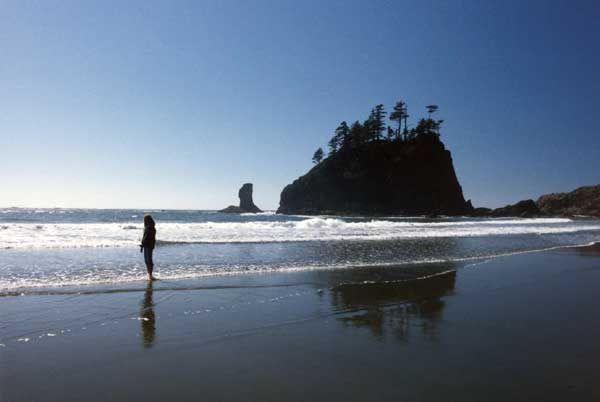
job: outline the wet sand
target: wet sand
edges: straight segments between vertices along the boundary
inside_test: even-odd
[[[0,297],[0,402],[51,401],[402,401],[600,401],[600,256],[600,246],[587,247],[517,255],[458,265],[446,264],[221,277],[185,282],[135,283],[108,290],[100,288],[75,293],[66,289],[48,294]]]

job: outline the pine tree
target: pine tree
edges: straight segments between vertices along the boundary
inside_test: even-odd
[[[405,117],[406,111],[406,103],[402,101],[398,101],[394,107],[393,111],[388,118],[392,121],[397,121],[398,124],[398,128],[396,132],[397,138],[400,138],[401,132],[402,121]]]
[[[363,122],[363,132],[364,142],[368,142],[373,141],[377,138],[375,127],[376,126],[375,121],[375,111],[373,108],[370,113],[368,118]]]
[[[426,106],[426,107],[428,111],[428,115],[429,119],[431,119],[431,115],[437,111],[439,106],[431,104],[433,105],[431,105]]]
[[[392,128],[388,126],[387,129],[387,139],[391,141],[398,137],[396,133]]]
[[[318,148],[315,152],[312,159],[313,163],[318,164],[323,160],[324,153],[322,149],[323,148]]]
[[[384,104],[378,104],[373,111],[373,127],[374,138],[378,141],[382,139],[382,135],[386,127],[385,122],[386,113],[384,109]]]
[[[405,141],[408,139],[409,129],[408,131],[407,125],[407,121],[408,117],[410,117],[408,113],[407,112],[407,108],[405,108],[405,112],[403,116],[404,122],[404,127],[403,134]]]
[[[348,145],[350,137],[350,129],[347,124],[346,121],[342,121],[335,131],[335,137],[337,137],[337,142],[339,147],[341,148],[347,145]]]
[[[345,121],[342,121],[335,131],[334,136],[330,139],[328,143],[329,151],[329,155],[336,153],[340,149],[348,145],[349,141],[350,133],[350,129]]]
[[[428,135],[438,135],[437,131],[442,121],[436,121],[430,118],[426,119],[423,118],[419,120],[416,129],[415,127],[414,132],[417,136]]]
[[[338,151],[339,146],[337,137],[335,136],[333,136],[329,141],[328,143],[329,153],[330,156],[334,154]]]
[[[366,130],[364,126],[358,121],[355,121],[352,125],[349,132],[349,145],[352,147],[357,147],[363,144],[367,141]]]

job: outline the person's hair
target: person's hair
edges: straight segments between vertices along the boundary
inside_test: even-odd
[[[153,227],[155,226],[155,222],[150,214],[146,214],[143,219],[145,228],[150,226]]]

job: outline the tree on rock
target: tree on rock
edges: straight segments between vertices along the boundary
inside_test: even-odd
[[[382,135],[385,129],[385,117],[386,113],[384,109],[384,105],[380,104],[372,109],[368,118],[363,124],[365,130],[367,142],[372,141],[378,141],[382,140],[383,136]]]
[[[431,119],[431,115],[437,111],[439,106],[431,104],[433,105],[431,105],[426,106],[426,107],[428,111],[428,115],[429,119]]]
[[[336,137],[334,136],[329,140],[328,145],[329,151],[329,155],[333,155],[334,154],[338,151],[339,145],[339,144]]]
[[[337,138],[339,147],[343,147],[347,145],[348,145],[350,138],[350,129],[347,124],[346,121],[342,121],[335,131],[335,135]]]
[[[333,154],[343,147],[348,145],[350,138],[350,129],[345,121],[342,121],[338,127],[336,128],[334,136],[330,139],[328,143],[329,151],[329,155]]]
[[[398,138],[400,138],[401,132],[402,120],[403,120],[406,113],[406,103],[402,101],[398,101],[394,107],[393,111],[388,118],[392,121],[396,121],[398,124],[398,128],[396,132],[397,139]]]
[[[379,103],[373,110],[370,119],[372,123],[373,137],[376,141],[382,140],[382,135],[386,127],[385,122],[386,113],[384,109],[384,105]]]
[[[318,148],[315,152],[312,159],[313,163],[318,164],[323,160],[324,154],[323,150],[322,148]]]
[[[414,130],[414,135],[419,136],[434,135],[439,136],[439,128],[443,120],[436,121],[428,118],[429,119],[420,119],[417,126]]]
[[[388,126],[387,129],[387,136],[388,140],[393,140],[394,138],[398,138],[396,134],[392,128]]]
[[[355,121],[352,125],[349,132],[349,145],[354,148],[358,147],[362,145],[367,142],[366,128],[358,121]]]

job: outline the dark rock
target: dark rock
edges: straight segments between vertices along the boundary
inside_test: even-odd
[[[406,142],[392,141],[380,141],[368,143],[358,148],[343,148],[314,167],[306,174],[284,188],[281,195],[278,213],[295,214],[363,214],[371,215],[388,214],[462,215],[471,213],[473,208],[471,204],[465,200],[454,170],[451,156],[437,136],[423,136]]]
[[[504,207],[495,209],[491,212],[491,216],[496,217],[531,217],[543,215],[536,205],[534,201],[530,199],[521,201],[513,205],[508,205]]]
[[[219,211],[223,213],[257,213],[262,212],[253,202],[253,183],[245,183],[240,189],[238,193],[240,200],[239,206],[233,206],[233,205]]]
[[[576,215],[593,216],[600,216],[600,185],[581,187],[569,193],[554,193],[541,196],[537,201],[537,205],[543,213],[551,215],[559,215],[572,216]]]
[[[483,207],[477,207],[479,208],[474,208],[472,213],[471,216],[478,217],[482,217],[491,216],[493,211],[492,209]]]
[[[224,209],[218,211],[218,212],[225,213],[241,213],[248,212],[243,210],[238,206],[231,205]]]
[[[254,204],[253,199],[253,183],[245,183],[240,189],[238,194],[240,199],[240,208],[246,212],[258,213],[262,211]]]

